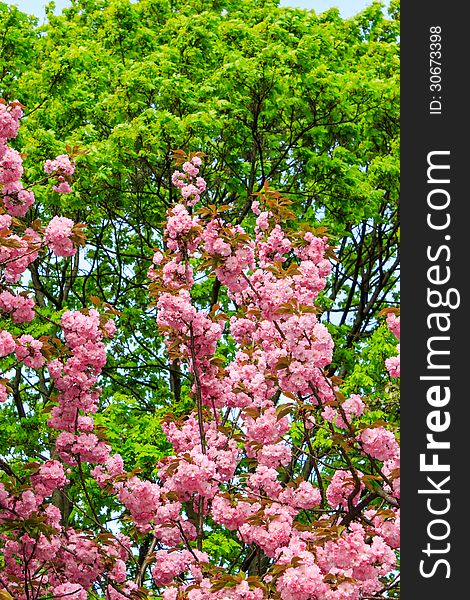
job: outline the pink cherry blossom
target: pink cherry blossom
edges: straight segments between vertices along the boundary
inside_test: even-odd
[[[35,369],[38,369],[44,365],[45,359],[41,352],[43,345],[41,341],[37,340],[30,335],[26,334],[18,338],[15,353],[17,359],[25,364],[25,365]]]
[[[45,230],[45,242],[49,245],[56,255],[66,257],[74,255],[76,253],[76,249],[71,238],[74,225],[73,221],[65,217],[56,216],[50,221]]]
[[[364,489],[364,485],[359,480],[359,485],[350,472],[343,470],[336,470],[327,489],[326,494],[329,504],[334,508],[341,506],[347,509],[349,500],[351,500],[353,504],[358,504],[360,497],[360,492]],[[358,470],[357,474],[358,480],[363,475]],[[353,497],[352,496],[355,491],[357,487],[357,491]]]
[[[380,427],[364,429],[359,436],[359,438],[365,451],[374,458],[383,461],[389,460],[395,458],[399,453],[399,446],[393,433],[380,426]]]
[[[12,336],[8,331],[0,330],[0,358],[12,353],[15,351],[16,345],[15,341]]]

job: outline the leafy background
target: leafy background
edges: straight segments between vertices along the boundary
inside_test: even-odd
[[[299,222],[327,226],[338,260],[322,298],[323,318],[335,338],[336,350],[330,373],[344,379],[342,392],[367,394],[375,418],[398,420],[398,386],[383,374],[383,359],[395,353],[395,341],[378,313],[399,304],[399,5],[395,0],[386,8],[377,1],[347,20],[335,8],[319,13],[277,5],[274,0],[138,0],[77,0],[60,15],[49,5],[44,22],[0,1],[0,97],[25,104],[25,117],[15,146],[25,153],[26,182],[39,180],[43,161],[75,147],[77,170],[73,193],[63,198],[38,185],[31,220],[60,214],[87,224],[88,246],[78,257],[60,261],[48,254],[32,265],[26,287],[32,291],[45,320],[17,329],[37,336],[55,333],[53,324],[65,309],[90,306],[92,295],[112,304],[122,313],[104,373],[102,403],[97,419],[115,450],[123,455],[129,468],[140,467],[145,477],[154,478],[156,462],[170,450],[159,424],[167,412],[181,417],[192,409],[187,382],[178,365],[167,359],[155,327],[155,309],[149,303],[147,271],[154,248],[162,244],[161,228],[165,212],[176,199],[170,183],[172,170],[171,151],[177,148],[206,153],[203,175],[209,183],[205,203],[232,205],[225,218],[252,228],[251,197],[267,182],[291,200]],[[14,464],[48,455],[53,447],[52,432],[45,426],[52,390],[47,375],[16,371],[13,402],[0,407],[0,455]],[[200,307],[227,300],[216,281],[205,281],[197,290]],[[236,539],[222,539],[216,529],[208,541],[225,557],[238,553]],[[103,524],[113,517],[114,506],[95,492]],[[329,452],[329,441],[318,439],[318,451]],[[228,356],[233,349],[229,343],[220,352]],[[82,517],[73,513],[67,517],[75,522]],[[71,486],[70,496],[81,494]]]

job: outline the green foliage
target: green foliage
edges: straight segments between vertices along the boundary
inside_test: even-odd
[[[222,566],[229,564],[241,552],[241,545],[235,534],[227,537],[227,531],[222,532],[214,531],[207,535],[203,541],[203,551],[207,552],[209,556],[214,557],[215,564],[219,564]]]
[[[17,78],[30,66],[34,56],[34,49],[37,36],[35,29],[38,20],[21,12],[14,6],[10,6],[4,2],[0,2],[0,21],[2,34],[0,40],[0,96],[8,101],[15,100],[17,91]]]
[[[39,187],[31,220],[60,214],[87,224],[88,243],[79,260],[43,257],[32,266],[29,286],[44,319],[17,330],[38,335],[50,334],[64,309],[91,306],[91,295],[113,304],[120,312],[117,335],[109,347],[109,361],[103,372],[102,406],[97,418],[114,450],[123,456],[128,467],[142,469],[145,477],[156,478],[156,464],[170,449],[161,429],[161,418],[170,413],[177,419],[192,410],[187,374],[165,357],[164,343],[155,333],[155,308],[149,305],[147,272],[154,247],[163,247],[162,226],[166,210],[177,198],[171,186],[172,149],[206,152],[202,176],[209,182],[204,204],[231,205],[224,217],[252,229],[255,221],[249,211],[253,196],[267,182],[292,200],[296,217],[307,224],[327,226],[337,253],[328,289],[321,295],[322,318],[334,336],[336,351],[331,371],[343,379],[342,392],[366,394],[375,419],[396,420],[398,408],[396,384],[383,378],[383,359],[396,353],[393,336],[374,318],[383,307],[398,305],[399,101],[399,5],[393,0],[388,19],[377,1],[352,19],[343,20],[335,8],[323,14],[278,6],[273,0],[76,0],[58,17],[49,9],[47,22],[39,27],[36,20],[0,2],[0,97],[20,100],[27,108],[16,146],[25,152],[26,181],[42,179],[41,162],[79,146],[74,192],[64,197]],[[49,380],[42,373],[37,380],[25,381],[15,389],[15,404],[0,407],[0,426],[6,435],[0,444],[0,456],[31,460],[39,447],[46,455],[54,447],[43,410],[50,402]],[[214,530],[205,540],[206,549],[226,566],[238,552],[238,542]],[[213,279],[199,282],[194,297],[201,308],[217,301],[226,310],[230,305]],[[311,446],[328,464],[331,435],[317,428]],[[79,481],[72,481],[69,491],[86,506]],[[227,339],[219,351],[226,358],[233,354],[233,344]],[[112,518],[114,505],[103,503],[101,519]],[[99,495],[87,479],[93,501]],[[82,515],[73,513],[70,520],[79,523]],[[304,433],[300,424],[296,433],[301,441]],[[22,452],[9,454],[11,448],[22,448]]]

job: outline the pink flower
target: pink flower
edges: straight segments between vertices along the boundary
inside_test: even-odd
[[[182,166],[183,171],[193,177],[196,177],[199,171],[199,170],[196,165],[192,164],[194,163],[186,161]]]
[[[194,560],[192,554],[187,550],[175,551],[171,553],[165,550],[158,550],[155,554],[155,565],[151,568],[152,575],[157,586],[162,586],[170,584],[177,575],[179,575],[188,570],[189,566]]]
[[[256,224],[260,229],[264,231],[268,229],[269,225],[269,219],[270,213],[268,212],[263,212],[257,217],[256,222]]]
[[[356,482],[349,471],[337,470],[334,474],[327,489],[326,495],[329,503],[333,508],[340,506],[344,508],[348,508],[348,500],[356,488]],[[361,491],[365,488],[361,481],[358,490],[352,501],[355,506],[359,501]],[[362,473],[358,471],[357,476],[359,480],[362,477]]]
[[[158,326],[165,326],[174,327],[179,330],[186,330],[187,325],[196,317],[196,309],[192,306],[190,296],[188,291],[184,289],[180,289],[177,294],[170,294],[165,292],[161,294],[157,303],[158,313],[157,320]]]
[[[119,499],[130,512],[134,522],[141,531],[149,531],[151,521],[157,518],[157,512],[162,504],[160,497],[162,493],[161,487],[148,481],[143,481],[136,477],[132,477],[119,491],[118,495]]]
[[[387,370],[392,378],[399,378],[400,376],[400,355],[399,355],[385,359],[385,363]],[[397,349],[399,349],[399,345],[398,344]]]
[[[74,222],[68,218],[56,216],[50,221],[45,230],[45,242],[49,245],[56,255],[66,257],[74,255],[76,251],[71,238],[73,232]]]
[[[36,369],[38,369],[44,365],[45,359],[41,352],[41,350],[43,345],[41,341],[37,340],[30,335],[24,334],[18,340],[15,352],[16,358],[27,366]]]
[[[310,600],[313,598],[327,598],[329,587],[323,580],[324,576],[316,564],[309,564],[294,568],[288,568],[279,579],[276,586],[282,600]]]
[[[290,427],[287,418],[278,419],[277,414],[274,408],[270,408],[261,415],[255,419],[249,416],[245,419],[247,439],[264,444],[269,444],[278,442],[282,435],[288,431]]]
[[[330,406],[325,407],[322,413],[323,418],[341,428],[347,429],[351,423],[352,419],[357,416],[361,416],[363,414],[365,406],[360,396],[354,393],[351,397],[344,401],[341,406],[342,412]],[[343,412],[346,418],[346,423],[343,418]]]
[[[196,156],[189,161],[184,162],[182,166],[183,172],[175,171],[172,176],[172,183],[180,189],[181,194],[186,206],[193,206],[200,200],[200,194],[204,192],[206,188],[206,181],[201,177],[197,177],[199,171],[199,167],[202,162],[200,158]]]
[[[22,275],[28,267],[38,256],[38,248],[36,244],[37,240],[35,236],[28,227],[25,231],[23,238],[13,234],[8,236],[8,240],[14,243],[15,247],[0,246],[0,265],[4,264],[3,271],[5,280],[9,283],[15,283],[19,281]]]
[[[33,204],[35,199],[34,194],[32,191],[24,189],[22,184],[19,180],[14,182],[8,183],[3,186],[3,200],[5,207],[10,215],[18,217],[24,216]]]
[[[62,194],[71,193],[72,189],[69,183],[64,181],[59,183],[59,185],[53,185],[52,188],[55,192]]]
[[[54,587],[54,600],[58,600],[62,598],[69,600],[87,600],[88,595],[86,591],[80,584],[76,583],[65,583]]]
[[[33,309],[34,305],[34,300],[20,295],[16,296],[7,291],[0,292],[0,310],[4,313],[12,313],[12,320],[17,323],[28,322],[34,319],[35,314]]]
[[[280,548],[287,545],[292,535],[293,517],[291,508],[274,503],[264,508],[262,516],[261,525],[254,525],[250,523],[244,523],[239,529],[241,539],[246,543],[256,543],[269,557],[273,558],[278,553]]]
[[[206,189],[207,185],[205,180],[201,177],[197,177],[196,180],[196,185],[198,189],[198,193],[200,194],[204,192]]]
[[[387,325],[389,329],[395,336],[399,341],[400,337],[400,317],[393,313],[388,313],[386,319]]]
[[[290,462],[292,454],[290,447],[283,443],[277,444],[266,444],[261,447],[257,454],[257,459],[260,465],[276,468],[281,465],[285,466]]]
[[[302,481],[297,488],[289,487],[285,488],[279,497],[279,500],[294,508],[307,510],[308,509],[312,509],[320,505],[321,499],[321,492],[309,482],[305,481]]]
[[[0,102],[0,144],[3,140],[16,138],[19,126],[19,121],[23,113],[17,100],[7,105]]]
[[[68,155],[59,155],[53,160],[47,160],[44,165],[44,171],[48,174],[56,173],[60,175],[69,177],[75,172],[75,167]]]
[[[12,219],[10,215],[6,214],[1,214],[0,217],[0,230],[7,229],[11,228],[12,223]]]
[[[176,250],[178,246],[177,240],[185,237],[198,226],[198,217],[192,217],[184,205],[180,204],[174,206],[167,219],[165,232],[168,237],[168,247],[172,250]]]
[[[7,146],[0,159],[0,184],[4,185],[10,183],[19,181],[23,174],[22,160],[19,152]]]
[[[44,498],[50,495],[55,489],[64,487],[68,481],[65,475],[62,464],[56,460],[49,460],[41,465],[38,472],[31,476],[31,481],[36,494]]]
[[[0,383],[0,403],[3,403],[7,401],[8,397],[8,391],[6,387],[3,383]]]
[[[399,447],[394,434],[381,426],[379,427],[364,429],[358,437],[365,451],[373,457],[381,461],[386,461],[394,458],[399,455]]]
[[[152,258],[152,261],[154,265],[158,265],[162,262],[163,258],[163,255],[161,251],[157,250],[154,254]]]
[[[108,338],[113,338],[117,330],[115,322],[111,319],[109,319],[103,326],[103,330],[105,331]]]
[[[16,344],[11,334],[7,331],[1,330],[0,333],[0,358],[8,355],[15,351]]]
[[[67,343],[73,348],[84,345],[88,342],[96,343],[101,339],[100,324],[100,315],[96,309],[90,309],[86,315],[78,311],[66,311],[61,318],[61,325],[64,331]]]

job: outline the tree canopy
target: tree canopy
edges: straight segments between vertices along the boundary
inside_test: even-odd
[[[154,249],[166,243],[163,234],[164,213],[179,201],[172,179],[174,149],[203,153],[202,173],[209,186],[202,204],[223,208],[225,221],[254,230],[253,195],[269,186],[287,198],[298,222],[328,236],[334,250],[332,273],[320,295],[321,319],[332,335],[336,348],[327,375],[339,378],[343,392],[368,395],[374,419],[398,419],[397,385],[383,374],[383,361],[394,353],[395,341],[379,312],[399,304],[399,3],[390,3],[388,18],[377,1],[352,19],[342,19],[335,8],[324,13],[281,7],[273,0],[137,0],[76,0],[57,17],[49,7],[45,25],[0,1],[0,98],[24,104],[22,127],[14,145],[24,153],[25,183],[43,180],[43,161],[64,152],[73,156],[77,166],[72,194],[51,193],[45,182],[35,187],[37,201],[28,218],[47,220],[59,214],[86,225],[87,246],[72,257],[58,259],[52,252],[31,264],[25,288],[31,291],[45,321],[20,328],[36,336],[52,334],[63,312],[108,303],[120,312],[119,326],[102,373],[103,392],[95,422],[104,427],[112,448],[151,479],[158,461],[171,450],[160,426],[165,415],[186,416],[195,406],[180,359],[166,354],[164,338],[155,327],[156,308],[148,300],[148,274]],[[0,425],[7,435],[0,447],[0,454],[19,464],[50,451],[53,441],[46,422],[52,382],[45,371],[32,380],[18,368],[12,383],[14,402],[0,407]],[[198,309],[230,308],[232,301],[216,276],[202,279],[192,293]],[[240,551],[234,540],[217,538],[217,530],[209,543],[220,544],[224,560]],[[62,512],[72,523],[96,526],[63,502]],[[110,498],[102,504],[102,523],[113,517],[115,506]],[[234,344],[229,339],[219,351],[227,358],[233,356]],[[318,439],[318,453],[329,453],[328,439]],[[81,497],[80,485],[72,480],[70,496]],[[303,465],[292,463],[292,477]]]

